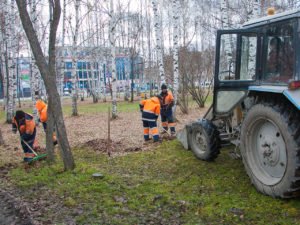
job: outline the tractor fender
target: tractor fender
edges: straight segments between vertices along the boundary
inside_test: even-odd
[[[273,86],[264,85],[260,86],[249,86],[249,91],[253,91],[270,93],[276,93],[283,94],[299,111],[300,109],[300,89],[292,90],[289,89],[285,86]]]

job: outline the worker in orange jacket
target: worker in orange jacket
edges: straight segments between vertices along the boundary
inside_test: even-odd
[[[140,109],[142,113],[142,117],[144,132],[144,140],[147,141],[151,140],[149,135],[151,130],[152,137],[154,142],[158,142],[159,140],[159,133],[157,125],[157,120],[160,113],[161,97],[162,96],[156,96],[149,99],[142,100],[140,103]]]
[[[47,112],[47,108],[48,108],[46,103],[40,99],[39,98],[36,102],[36,108],[38,112],[39,116],[39,123],[40,121],[43,125],[44,130],[46,133],[47,125],[47,118],[48,120]],[[53,134],[53,144],[56,145],[57,143],[57,139],[54,131]]]
[[[168,91],[167,86],[166,84],[162,84],[161,89],[162,102],[161,111],[161,120],[163,129],[163,133],[167,132],[169,127],[170,127],[171,135],[175,135],[176,133],[175,126],[176,124],[174,120],[172,108],[174,105],[174,98],[171,91]]]
[[[16,113],[13,119],[12,124],[12,130],[15,134],[18,130],[20,135],[21,141],[21,145],[23,149],[24,155],[24,162],[30,162],[35,156],[31,149],[35,148],[34,147],[35,140],[36,134],[36,125],[33,116],[20,110],[21,111],[16,111]]]

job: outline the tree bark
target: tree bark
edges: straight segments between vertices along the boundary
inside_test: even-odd
[[[176,108],[178,96],[179,82],[179,62],[178,58],[179,50],[179,46],[178,39],[179,41],[178,34],[178,23],[180,12],[179,14],[180,8],[180,6],[178,0],[173,0],[173,7],[172,5],[173,13],[173,70],[174,78],[173,83],[174,95],[174,99],[173,114],[175,118],[176,116],[175,117],[176,112]]]
[[[73,37],[72,54],[72,116],[77,116],[78,114],[77,102],[78,96],[78,84],[77,65],[77,42],[78,38],[79,22],[79,8],[80,0],[76,0],[75,5],[75,29]]]
[[[115,45],[115,40],[116,24],[116,20],[114,12],[114,7],[113,0],[110,0],[110,25],[109,30],[110,28],[109,35],[109,39],[111,51],[111,59],[112,63],[111,74],[112,96],[112,117],[113,119],[117,118],[117,102],[116,100],[117,84],[116,68],[115,59],[116,52]]]
[[[34,57],[32,51],[31,52],[31,74],[30,79],[31,91],[31,95],[33,103],[33,115],[36,121],[38,120],[38,116],[36,106],[35,108],[37,98],[40,98],[41,92],[39,80],[40,80],[40,74]],[[37,15],[36,0],[32,0],[30,3],[30,11],[31,21],[33,22],[33,26],[35,30],[37,35],[39,31],[37,23]]]
[[[160,23],[159,15],[158,11],[157,0],[152,0],[152,3],[154,15],[154,24],[156,40],[156,47],[158,60],[160,77],[160,84],[166,83],[165,82],[165,76],[163,60],[162,43],[162,39],[161,37],[162,31]]]
[[[1,128],[0,131],[0,146],[3,145],[4,145],[4,139],[3,138]]]
[[[48,106],[53,114],[54,119],[57,127],[57,134],[59,143],[61,147],[61,153],[64,165],[65,170],[71,170],[75,168],[75,164],[68,140],[65,126],[63,118],[63,114],[61,104],[60,97],[56,87],[55,62],[55,49],[56,37],[57,29],[61,12],[60,0],[53,0],[53,17],[50,23],[49,51],[49,60],[47,64],[46,58],[43,53],[40,45],[38,41],[37,35],[33,27],[32,21],[30,19],[28,12],[26,8],[26,1],[22,0],[16,0],[18,7],[20,16],[24,30],[28,39],[38,67],[40,71],[45,84],[49,102]],[[51,143],[48,140],[47,143]]]

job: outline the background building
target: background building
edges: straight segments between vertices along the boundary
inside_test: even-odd
[[[77,51],[77,62],[76,71],[78,75],[78,88],[88,90],[92,88],[93,84],[98,87],[102,81],[108,90],[111,79],[111,72],[112,64],[110,54],[110,49],[105,47],[80,47]],[[143,58],[138,55],[130,55],[130,49],[122,48],[116,48],[116,60],[115,58],[117,81],[117,87],[118,91],[121,91],[128,86],[134,85],[134,88],[139,87],[143,79],[143,75],[144,67]],[[72,57],[72,46],[67,46],[65,47],[57,47],[58,55],[57,72],[58,82],[62,82],[63,89],[70,91],[72,87],[72,72],[73,68]],[[63,73],[63,79],[59,78]]]

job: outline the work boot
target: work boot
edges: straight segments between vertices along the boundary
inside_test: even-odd
[[[149,138],[148,139],[144,139],[144,143],[142,144],[147,145],[151,143],[149,142],[153,139]]]
[[[158,140],[154,140],[154,143],[162,143],[162,141],[163,141],[161,137],[160,136]]]
[[[174,132],[172,132],[169,138],[170,138],[170,140],[176,139],[176,133]]]

